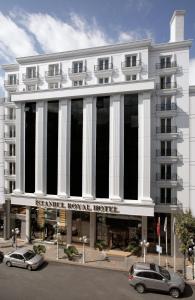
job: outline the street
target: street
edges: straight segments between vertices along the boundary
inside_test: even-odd
[[[27,270],[13,267],[9,268],[4,263],[0,264],[0,300],[27,300],[45,300],[43,299],[52,300],[56,299],[79,300],[83,299],[88,300],[100,300],[104,299],[121,300],[141,300],[139,299],[150,300],[159,300],[172,299],[169,295],[165,295],[148,292],[143,295],[137,293],[133,288],[129,286],[127,279],[127,274],[123,272],[83,267],[49,262],[36,271],[31,272]],[[188,284],[183,299],[194,299],[195,287],[191,288]]]

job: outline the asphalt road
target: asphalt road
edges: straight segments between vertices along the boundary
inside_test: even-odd
[[[138,300],[142,299],[147,300],[159,300],[172,299],[169,295],[165,295],[148,292],[142,295],[137,293],[133,288],[128,285],[127,274],[123,272],[90,268],[79,266],[73,266],[65,264],[55,263],[46,264],[40,269],[36,271],[30,271],[23,269],[11,267],[10,269],[3,262],[0,266],[0,300],[46,300],[56,300],[60,299],[67,300],[110,300]],[[195,288],[193,287],[187,286],[183,299],[195,299]]]

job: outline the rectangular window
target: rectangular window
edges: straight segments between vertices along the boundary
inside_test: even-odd
[[[75,87],[82,86],[83,85],[83,81],[81,80],[77,81],[73,81],[73,86]]]
[[[25,106],[25,192],[30,193],[34,193],[35,191],[35,145],[36,125],[36,104],[33,102],[29,103],[26,103]]]
[[[15,181],[9,181],[9,189],[8,193],[13,193],[13,192],[15,189]]]
[[[99,84],[108,84],[109,82],[109,78],[105,77],[106,78],[99,78]]]
[[[58,89],[58,83],[49,83],[49,89]]]
[[[102,58],[97,60],[99,61],[98,62],[99,70],[105,70],[109,69],[109,58]]]
[[[165,68],[170,68],[171,66],[171,56],[164,56],[166,57],[161,57],[160,60],[160,65],[162,69]]]
[[[171,188],[161,188],[160,191],[160,203],[165,204],[171,204]]]
[[[137,80],[137,75],[135,74],[133,75],[126,75],[126,81],[132,81]]]
[[[171,123],[171,118],[161,118],[160,123],[161,121],[161,133],[170,133],[172,132]]]
[[[124,199],[137,200],[138,194],[138,94],[130,94],[124,96]]]
[[[72,63],[72,67],[73,73],[82,73],[84,70],[83,65],[83,61],[77,61]]]
[[[171,76],[163,76],[165,77],[161,77],[160,80],[160,88],[163,89],[167,89],[171,88]]]
[[[136,66],[137,60],[137,55],[129,55],[125,57],[125,66],[127,67],[131,67]]]
[[[161,156],[171,156],[171,151],[172,153],[171,148],[171,141],[161,141]]]
[[[161,111],[164,111],[171,110],[171,96],[166,96],[168,97],[162,97],[161,100]]]
[[[161,180],[171,180],[171,164],[161,164]]]
[[[16,85],[17,83],[17,78],[16,74],[12,74],[8,75],[8,81],[9,85]]]
[[[83,129],[83,99],[76,99],[71,101],[71,148],[70,152],[71,156],[70,161],[70,195],[73,196],[82,196],[82,151]]]
[[[27,67],[26,70],[26,78],[30,79],[35,78],[37,78],[36,67]]]
[[[47,125],[47,194],[57,195],[57,187],[58,171],[57,173],[58,167],[58,112],[59,102],[57,101],[50,101],[52,102],[48,102],[48,106]]]
[[[28,85],[26,86],[27,90],[28,91],[35,91],[36,89],[36,85]]]
[[[99,198],[108,198],[109,196],[109,113],[110,101],[110,97],[98,97],[97,100],[96,104],[97,110],[96,144],[96,197]]]
[[[48,75],[51,76],[55,76],[60,74],[60,71],[59,64],[52,64],[50,65],[49,66],[48,71]]]

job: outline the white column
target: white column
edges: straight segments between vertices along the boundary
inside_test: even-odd
[[[38,101],[36,105],[36,127],[35,158],[35,193],[39,195],[42,195],[46,193],[46,189],[47,169],[47,102],[42,101]]]
[[[22,103],[17,103],[16,106],[16,162],[17,160],[16,169],[16,188],[13,193],[24,193],[25,187],[25,178],[24,180],[25,174],[25,117],[24,104]]]
[[[26,241],[29,242],[30,242],[31,238],[31,207],[27,206],[26,207]]]
[[[96,237],[96,213],[92,212],[90,214],[90,247],[93,248],[95,247]]]
[[[124,161],[124,96],[119,94],[110,97],[110,130],[109,153],[109,198],[113,200],[119,200],[119,201],[123,199],[123,183]]]
[[[92,97],[85,97],[83,103],[83,146],[82,179],[82,193],[83,197],[88,198],[94,198],[95,196],[95,172],[96,150],[96,99]]]
[[[69,197],[70,193],[70,124],[71,104],[70,99],[64,99],[60,101],[59,102],[59,112],[58,133],[58,195],[66,198]]]
[[[151,176],[151,101],[151,97],[150,93],[139,94],[138,101],[138,118],[139,122],[138,137],[138,199],[141,201],[152,201],[150,196]]]

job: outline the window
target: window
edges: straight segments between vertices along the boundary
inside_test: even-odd
[[[161,133],[171,133],[171,118],[161,118],[160,123],[161,121]]]
[[[160,203],[165,204],[170,204],[171,202],[171,188],[161,188],[160,191]]]
[[[99,78],[99,84],[108,84],[109,82],[109,78],[107,77],[103,78]]]
[[[37,67],[27,67],[26,70],[26,78],[30,79],[35,78],[37,77],[36,68]]]
[[[9,181],[9,193],[12,193],[15,189],[15,181]]]
[[[58,89],[59,86],[58,83],[49,83],[48,88],[51,89]]]
[[[161,180],[171,180],[171,164],[161,164]]]
[[[50,66],[49,64],[48,75],[49,76],[55,76],[60,74],[59,64],[51,64]]]
[[[9,85],[16,85],[17,83],[17,78],[16,74],[12,74],[8,75],[8,81]]]
[[[15,144],[9,144],[9,155],[11,156],[15,156]]]
[[[171,148],[171,141],[161,141],[161,156],[171,156],[172,153]]]
[[[171,66],[171,56],[164,56],[166,57],[161,57],[160,60],[160,64],[161,68],[170,68]]]
[[[137,75],[135,74],[131,75],[126,75],[126,81],[132,81],[137,80]]]
[[[9,136],[10,138],[14,138],[15,136],[15,126],[9,126]]]
[[[75,87],[82,86],[83,85],[83,81],[81,80],[77,80],[79,81],[73,81],[73,86]]]
[[[102,58],[98,60],[98,64],[99,70],[105,70],[109,69],[109,58]]]
[[[26,89],[27,87],[27,91],[35,91],[36,89],[36,85],[27,85]]]
[[[167,89],[171,88],[171,76],[163,76],[165,77],[161,77],[160,80],[160,88],[163,89]]]
[[[125,67],[132,67],[137,65],[137,55],[128,55],[127,57],[126,55],[125,62]]]
[[[15,171],[15,162],[10,162],[9,165],[9,174],[11,175],[15,175],[16,174]]]
[[[77,62],[73,62],[72,65],[72,72],[75,73],[82,73],[84,70],[83,65],[83,61],[75,61]]]
[[[171,96],[166,96],[168,97],[162,97],[161,100],[161,111],[171,110]]]

